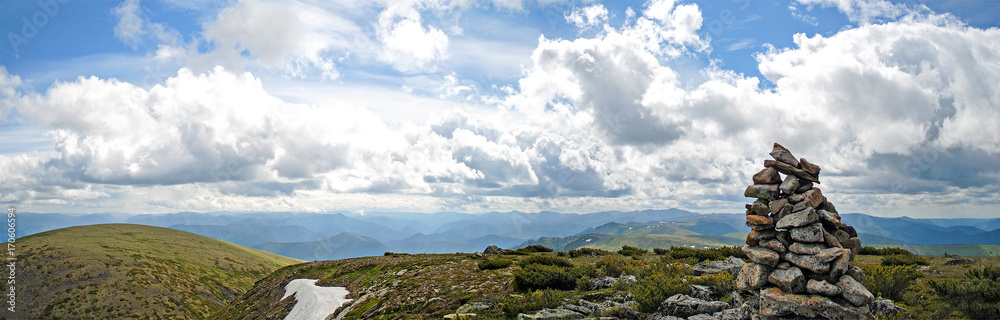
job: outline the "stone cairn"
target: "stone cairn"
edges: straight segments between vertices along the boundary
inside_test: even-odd
[[[758,199],[751,204],[746,204],[746,223],[751,230],[742,249],[752,261],[742,268],[737,277],[737,288],[751,292],[760,290],[760,313],[753,316],[760,319],[792,318],[858,319],[870,317],[867,305],[874,297],[862,284],[865,276],[860,268],[850,264],[861,247],[861,242],[853,228],[844,224],[835,208],[814,185],[819,184],[820,167],[803,158],[798,160],[784,147],[775,143],[770,154],[774,160],[764,160],[765,168],[753,176],[753,184],[746,189],[745,196]]]

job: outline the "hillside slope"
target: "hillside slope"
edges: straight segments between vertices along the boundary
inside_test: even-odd
[[[17,281],[19,290],[17,319],[87,319],[155,318],[172,319],[204,319],[253,286],[255,281],[277,269],[300,261],[190,233],[166,228],[125,224],[102,224],[53,230],[18,239]],[[5,317],[12,318],[5,309]]]

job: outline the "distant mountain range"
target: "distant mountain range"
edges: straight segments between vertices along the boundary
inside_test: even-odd
[[[80,215],[19,213],[19,233],[25,235],[69,226],[119,222],[168,227],[304,260],[325,260],[378,255],[388,251],[411,253],[447,253],[480,251],[492,243],[509,249],[534,244],[542,244],[558,250],[569,250],[585,246],[610,249],[626,244],[650,248],[676,245],[701,246],[741,245],[748,230],[743,214],[703,214],[677,209],[621,212],[609,211],[584,214],[550,212],[526,213],[517,211],[470,214],[446,212],[429,214],[419,213],[370,213],[366,215],[350,215],[342,213],[243,213],[237,212],[150,214],[127,216],[119,214],[98,214]],[[1000,218],[986,219],[943,219],[885,218],[856,213],[842,215],[842,220],[855,227],[865,245],[919,246],[924,245],[1000,245]]]

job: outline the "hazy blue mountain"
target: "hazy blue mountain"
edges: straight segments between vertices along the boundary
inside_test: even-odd
[[[298,242],[317,241],[323,239],[327,236],[298,225],[273,225],[270,221],[253,218],[248,218],[225,225],[179,225],[169,226],[170,228],[189,232],[217,239],[250,247],[254,247],[269,242]]]
[[[907,217],[889,218],[876,217],[862,214],[842,214],[842,221],[854,227],[859,232],[899,240],[909,244],[932,245],[957,244],[1000,244],[1000,239],[995,235],[998,233],[969,226],[954,225],[946,228],[926,219],[916,219]]]
[[[67,227],[111,223],[118,223],[126,220],[126,216],[122,214],[102,213],[85,214],[81,215],[53,213],[44,213],[16,212],[16,230],[19,237]]]
[[[142,214],[129,217],[125,222],[129,223],[165,227],[176,225],[224,225],[247,219],[249,215],[247,214],[241,215],[187,212],[179,212],[181,213],[161,214]]]
[[[285,256],[309,261],[322,260],[332,260],[368,256],[379,256],[390,250],[387,246],[375,239],[361,236],[346,232],[318,241],[282,243],[270,242],[262,244],[255,248]]]

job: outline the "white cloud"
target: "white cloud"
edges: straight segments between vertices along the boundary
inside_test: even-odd
[[[589,6],[582,8],[577,8],[568,14],[564,16],[567,22],[573,24],[578,28],[583,29],[600,25],[606,22],[608,18],[608,11],[601,3],[596,5]]]
[[[397,1],[390,1],[386,8],[379,14],[376,30],[379,39],[383,45],[383,50],[379,55],[380,59],[392,65],[398,70],[405,72],[414,72],[427,70],[435,68],[434,63],[447,58],[448,36],[441,30],[432,26],[424,26],[422,17],[418,9],[424,6],[433,6],[440,10],[448,10],[451,6],[433,3],[427,4],[418,1],[401,0]]]

